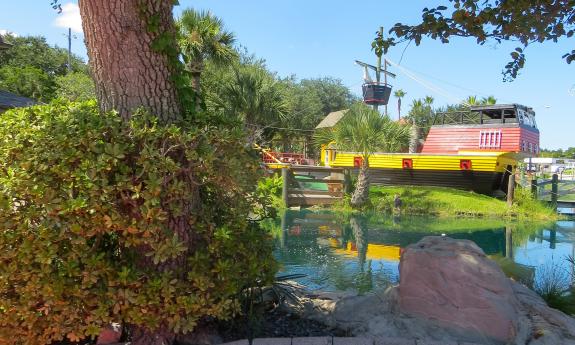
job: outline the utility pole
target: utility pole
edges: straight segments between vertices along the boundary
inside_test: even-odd
[[[68,72],[70,73],[72,69],[71,66],[71,42],[72,38],[71,29],[70,27],[68,30]]]
[[[387,85],[387,61],[384,57],[384,81],[386,87]],[[384,107],[384,110],[385,116],[388,116],[388,104],[386,103]]]
[[[376,68],[376,82],[378,86],[380,82],[381,66],[381,56],[382,55],[378,54],[378,58]],[[380,27],[379,34],[380,37],[383,37],[383,27]],[[375,110],[378,110],[378,106],[379,105],[375,104],[373,106]],[[387,77],[384,72],[384,79],[387,80]]]

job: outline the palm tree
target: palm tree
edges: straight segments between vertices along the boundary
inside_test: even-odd
[[[497,103],[497,99],[493,96],[490,96],[482,98],[480,103],[483,105],[493,105]]]
[[[401,99],[407,94],[401,89],[399,89],[394,92],[394,96],[397,97],[398,101],[398,120],[401,119]]]
[[[320,130],[314,134],[316,143],[327,143],[335,141],[338,149],[361,153],[363,159],[361,164],[357,183],[351,199],[351,205],[355,208],[361,207],[369,201],[369,160],[371,155],[377,151],[393,152],[399,150],[407,145],[409,141],[409,127],[393,121],[387,116],[382,116],[375,110],[362,103],[356,103],[350,107],[349,111],[345,115],[333,128]]]
[[[281,120],[286,116],[288,109],[281,84],[263,66],[257,65],[241,65],[234,68],[233,78],[224,89],[227,98],[225,106],[229,107],[227,113],[232,114],[241,118],[245,124],[249,142],[255,142],[260,139],[264,129],[270,126],[278,125]]]
[[[210,60],[219,65],[224,65],[230,63],[236,59],[237,53],[233,47],[235,40],[234,34],[224,30],[224,25],[221,19],[215,16],[210,11],[196,11],[192,9],[185,9],[177,22],[180,34],[179,39],[179,43],[187,70],[192,74],[192,86],[198,95],[200,91],[200,79],[204,66],[205,60]]]
[[[473,96],[468,96],[468,97],[464,102],[465,104],[469,106],[478,105],[479,103],[476,96],[472,95]]]

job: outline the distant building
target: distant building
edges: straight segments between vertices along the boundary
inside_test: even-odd
[[[3,40],[2,35],[0,35],[0,50],[2,50],[10,48],[12,45],[8,43]]]
[[[343,117],[348,110],[349,109],[345,109],[343,110],[335,111],[328,114],[316,127],[316,129],[327,128],[331,128],[335,126]]]
[[[539,157],[532,158],[525,158],[524,162],[526,165],[528,171],[539,172],[556,173],[560,173],[567,169],[571,169],[575,168],[575,159],[561,158]]]
[[[25,97],[20,96],[16,94],[6,91],[0,90],[0,113],[12,108],[29,106],[36,104],[35,100]],[[3,40],[2,35],[0,35],[0,50],[4,50],[10,48],[12,45],[8,43]]]
[[[30,106],[36,104],[35,100],[25,97],[20,96],[10,92],[0,90],[0,113],[12,108]]]

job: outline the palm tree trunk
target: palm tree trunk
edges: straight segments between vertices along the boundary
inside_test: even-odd
[[[364,219],[353,215],[350,219],[350,224],[353,231],[356,246],[358,253],[358,259],[361,271],[363,270],[363,266],[366,260],[367,247],[368,243],[368,230]]]
[[[351,199],[351,206],[354,208],[359,208],[365,205],[369,200],[369,189],[370,185],[369,170],[369,165],[368,160],[369,159],[365,158],[362,163],[359,173],[355,191],[354,192]]]
[[[192,72],[192,87],[196,94],[197,95],[201,94],[200,93],[201,81],[201,73],[199,72]]]

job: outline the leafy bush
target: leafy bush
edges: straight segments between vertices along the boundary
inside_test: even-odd
[[[256,195],[258,196],[258,204],[262,206],[262,214],[266,217],[270,217],[274,218],[276,215],[276,211],[286,208],[286,206],[282,198],[282,191],[283,183],[282,176],[278,174],[276,174],[262,178],[258,182]]]
[[[84,73],[78,72],[72,72],[74,73],[69,73],[63,76],[58,76],[54,79],[57,86],[56,95],[65,99],[72,101],[78,101],[78,102],[96,99],[95,85],[90,76]]]
[[[282,192],[282,188],[283,184],[281,175],[276,174],[262,179],[258,182],[258,191],[263,194],[272,196],[281,196]]]
[[[544,202],[534,198],[531,192],[528,188],[516,187],[514,194],[514,203],[512,211],[518,216],[533,219],[533,218],[542,219],[554,219],[558,217],[554,209]]]
[[[125,124],[114,113],[100,114],[94,102],[81,103],[61,103],[9,111],[0,116],[0,343],[45,344],[65,337],[73,341],[98,334],[100,328],[113,321],[144,328],[184,332],[192,330],[203,318],[227,318],[238,310],[238,302],[232,297],[245,287],[272,281],[276,266],[271,254],[271,242],[263,231],[246,220],[260,168],[239,132],[224,129],[206,128],[199,129],[190,124],[175,126],[158,126],[153,118],[141,113]]]

